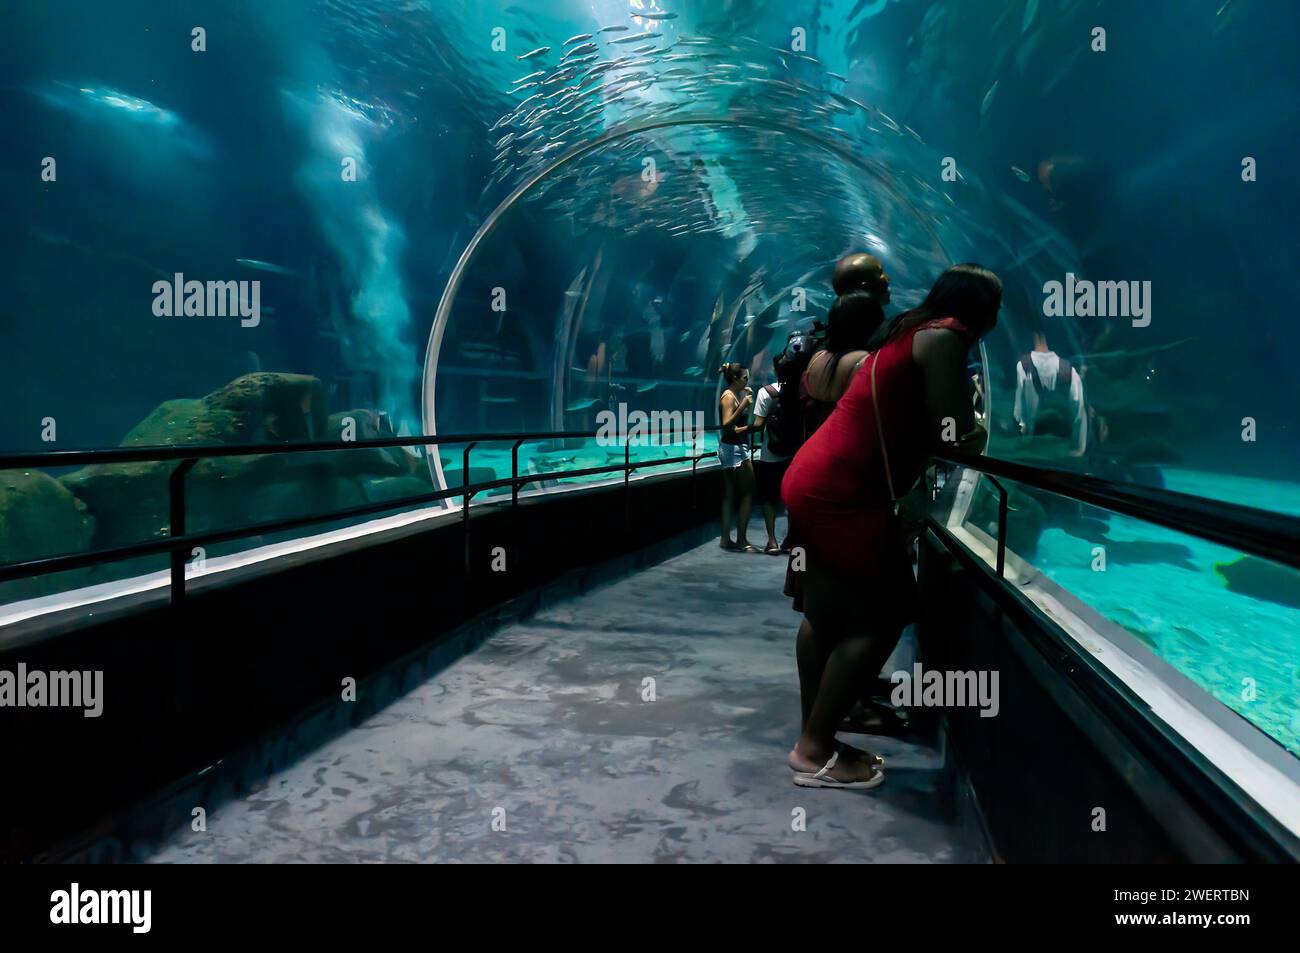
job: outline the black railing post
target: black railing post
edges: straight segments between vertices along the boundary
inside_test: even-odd
[[[470,515],[470,503],[474,492],[467,490],[462,497],[462,519],[464,554],[464,568],[466,577],[470,576],[471,568],[470,535],[469,519]],[[462,487],[468,487],[472,484],[469,479],[470,467],[470,455],[477,441],[468,444],[463,452]]]
[[[692,512],[698,511],[698,489],[697,472],[698,464],[703,457],[700,446],[700,432],[697,431],[693,436],[692,443],[692,448],[693,456],[691,470],[691,488]]]
[[[996,556],[996,571],[999,578],[1005,578],[1005,561],[1008,503],[1008,495],[1006,490],[997,479],[985,473],[986,478],[993,484],[999,494],[998,515],[998,532]]]
[[[511,545],[510,566],[515,568],[519,551],[518,528],[518,514],[519,492],[520,488],[518,466],[518,451],[525,440],[521,438],[515,441],[512,448],[511,518],[511,528],[510,533]]]
[[[623,472],[624,482],[625,537],[630,535],[630,474],[631,470],[630,463],[630,438],[629,434],[624,434],[625,450],[624,468]]]
[[[515,441],[512,447],[512,484],[511,489],[512,497],[511,502],[512,516],[517,509],[518,505],[519,490],[518,453],[521,446],[525,441],[522,438]]]
[[[187,474],[198,462],[196,458],[188,458],[181,461],[169,476],[169,536],[174,538],[184,536],[186,532],[185,521],[185,479]],[[170,601],[172,606],[179,606],[185,596],[185,567],[187,556],[182,545],[172,546],[169,554],[170,568]]]

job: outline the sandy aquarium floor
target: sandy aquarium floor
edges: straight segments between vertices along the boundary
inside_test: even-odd
[[[1036,562],[1054,581],[1143,639],[1158,654],[1190,679],[1300,757],[1300,609],[1280,602],[1258,599],[1229,589],[1214,569],[1217,563],[1230,563],[1242,555],[1231,549],[1136,520],[1112,515],[1104,524],[1105,537],[1083,537],[1055,528],[1044,531]],[[1170,469],[1165,475],[1169,489],[1238,502],[1300,516],[1300,484]],[[1109,561],[1105,573],[1093,571],[1093,546],[1104,540]],[[1258,687],[1252,698],[1242,694],[1246,678]]]
[[[148,859],[157,862],[632,862],[712,861],[987,862],[982,839],[957,821],[954,795],[935,750],[913,742],[859,737],[888,758],[885,785],[869,793],[795,788],[784,759],[798,732],[798,700],[793,640],[798,619],[781,593],[784,559],[724,553],[711,543],[585,596],[553,605],[524,624],[513,625],[365,723],[267,780],[260,790],[209,812],[207,832],[180,832]],[[792,829],[798,808],[806,811],[806,831]],[[653,679],[656,701],[643,701],[645,679]],[[765,536],[756,522],[750,538]]]

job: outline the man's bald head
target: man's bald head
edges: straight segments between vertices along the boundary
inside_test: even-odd
[[[835,265],[832,276],[832,287],[837,296],[856,290],[864,290],[874,295],[881,305],[889,303],[889,280],[880,261],[874,256],[868,253],[854,253],[843,256]]]

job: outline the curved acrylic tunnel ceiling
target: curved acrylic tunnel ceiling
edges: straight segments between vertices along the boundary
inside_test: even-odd
[[[686,37],[629,55],[600,57],[582,36],[552,70],[536,69],[514,88],[519,104],[496,123],[496,170],[487,195],[504,193],[460,257],[439,302],[425,359],[423,406],[427,431],[595,430],[595,412],[622,402],[644,409],[702,411],[711,420],[720,361],[744,362],[761,382],[790,332],[807,326],[830,305],[829,264],[848,250],[869,250],[881,257],[894,281],[896,307],[915,303],[944,266],[997,248],[1006,261],[1033,236],[1040,251],[1033,274],[1005,274],[1009,301],[1028,300],[1043,266],[1065,267],[1068,245],[1032,216],[958,173],[951,183],[961,202],[911,170],[941,167],[944,158],[880,110],[832,90],[837,80],[809,56],[792,66],[790,53],[741,39],[719,54],[717,41]],[[548,297],[517,267],[518,247],[561,242],[565,272],[544,284],[567,289]],[[1000,348],[996,336],[988,344],[1011,361],[1016,349],[1010,332]],[[795,305],[794,288],[807,289],[806,311]]]

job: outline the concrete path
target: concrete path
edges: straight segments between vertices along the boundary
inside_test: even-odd
[[[886,783],[870,793],[795,788],[784,759],[797,734],[798,698],[793,642],[798,619],[781,593],[784,559],[721,553],[714,542],[578,599],[559,603],[523,624],[514,625],[360,726],[270,779],[259,791],[209,813],[206,833],[180,832],[149,859],[159,862],[580,862],[765,861],[938,862],[988,860],[981,841],[958,822],[937,752],[918,744],[858,736],[889,759]],[[801,808],[807,829],[793,829]],[[651,678],[655,701],[643,699]]]

